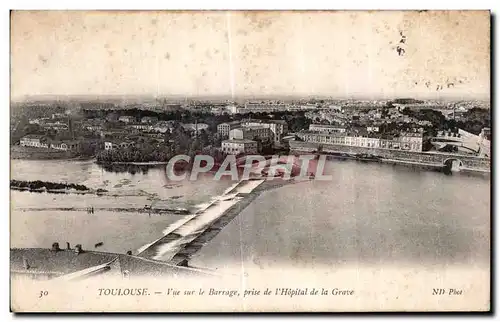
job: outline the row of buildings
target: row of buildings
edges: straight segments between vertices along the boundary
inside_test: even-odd
[[[405,150],[415,152],[421,152],[423,143],[423,134],[420,132],[402,132],[399,136],[393,137],[388,137],[373,133],[367,134],[367,132],[362,134],[351,132],[342,127],[334,126],[311,124],[308,131],[301,131],[296,134],[298,138],[306,142],[325,144],[343,145],[347,146],[372,148]]]
[[[35,135],[31,134],[25,136],[20,139],[20,145],[24,147],[31,147],[45,149],[52,149],[64,151],[77,151],[79,147],[79,142],[74,140],[51,140],[46,137],[42,135]]]
[[[235,105],[231,105],[227,106],[227,111],[233,114],[258,113],[268,113],[286,111],[299,111],[317,109],[317,104],[297,104],[287,103],[279,101],[250,101],[241,106]]]
[[[326,109],[321,109],[314,111],[308,111],[304,115],[315,123],[340,124],[345,126],[353,124],[359,124],[369,126],[380,126],[383,124],[399,123],[409,125],[413,124],[416,126],[432,126],[432,122],[425,120],[419,120],[401,112],[405,107],[395,106],[395,107],[384,109],[380,108],[366,109],[357,109],[353,108],[349,109],[330,108]]]
[[[286,122],[282,120],[269,120],[245,119],[245,120],[222,123],[217,126],[217,130],[220,137],[227,140],[222,141],[221,147],[223,152],[230,154],[246,153],[247,154],[256,153],[259,147],[257,140],[270,143],[272,146],[276,147],[280,146],[282,138],[288,131],[288,126]]]
[[[121,116],[118,120],[123,123],[120,127],[112,126],[112,128],[119,128],[138,132],[159,133],[163,134],[166,133],[170,133],[175,129],[176,123],[175,121],[158,121],[158,117],[143,117],[139,123],[136,118],[132,116]],[[86,120],[83,126],[86,130],[94,132],[100,132],[110,128],[110,125],[106,126],[106,120],[97,120],[93,119],[91,120]],[[210,126],[205,123],[179,123],[186,131],[198,133],[203,130],[207,130]]]

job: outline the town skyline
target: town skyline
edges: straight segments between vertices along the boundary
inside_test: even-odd
[[[471,97],[455,96],[435,98],[421,98],[397,95],[390,97],[369,98],[360,96],[358,97],[338,97],[326,95],[279,95],[257,96],[243,96],[234,97],[219,95],[190,96],[188,95],[161,95],[143,94],[131,95],[125,94],[93,95],[89,94],[85,95],[77,94],[72,95],[56,94],[47,95],[41,94],[39,95],[24,95],[20,97],[11,97],[11,103],[42,102],[100,102],[128,100],[134,101],[149,100],[164,100],[167,102],[178,102],[187,100],[200,101],[235,101],[233,102],[256,100],[280,100],[284,101],[305,100],[320,100],[343,101],[351,100],[354,101],[383,101],[399,99],[411,99],[428,102],[452,102],[467,101],[490,102],[490,96],[484,97]]]

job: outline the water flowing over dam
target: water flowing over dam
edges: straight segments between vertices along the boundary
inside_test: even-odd
[[[182,252],[185,247],[211,228],[211,225],[226,215],[229,210],[246,199],[250,198],[249,194],[265,182],[264,178],[257,180],[247,180],[238,182],[226,190],[223,194],[204,206],[190,218],[178,227],[170,231],[162,237],[151,244],[143,246],[139,251],[138,256],[160,260],[172,261],[177,262],[178,260],[174,259],[176,255]]]

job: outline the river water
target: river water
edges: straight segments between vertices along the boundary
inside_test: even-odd
[[[324,171],[332,176],[332,181],[314,181],[296,184],[265,192],[246,208],[197,254],[190,262],[195,266],[216,267],[219,271],[237,269],[242,265],[246,270],[257,269],[269,269],[278,270],[282,267],[308,268],[329,267],[349,267],[353,265],[386,266],[443,265],[459,265],[488,267],[490,246],[490,179],[458,175],[447,176],[441,173],[420,171],[402,167],[344,161],[330,161]]]
[[[141,247],[163,236],[165,232],[174,229],[176,225],[187,219],[186,215],[140,213],[113,211],[113,208],[139,208],[149,205],[194,210],[211,201],[214,197],[223,193],[232,183],[228,181],[215,181],[209,176],[201,176],[199,181],[173,182],[166,178],[164,166],[157,166],[149,169],[145,172],[138,171],[134,174],[127,172],[109,172],[91,161],[65,161],[11,160],[11,179],[32,181],[37,180],[56,182],[78,183],[94,189],[101,188],[108,190],[112,196],[35,193],[11,190],[11,247],[50,247],[54,241],[65,247],[67,241],[72,245],[79,243],[85,248],[94,249],[95,244],[102,242],[104,244],[97,250],[124,253],[130,249],[134,254]],[[65,207],[84,208],[94,207],[94,214],[89,214],[85,211],[59,211],[49,209]]]
[[[328,162],[325,171],[333,180],[303,182],[264,192],[192,258],[191,265],[223,269],[244,265],[259,268],[276,268],[282,265],[291,265],[298,268],[312,267],[316,265],[332,265],[396,263],[412,265],[412,263],[485,265],[489,263],[490,228],[490,179],[419,171],[403,167],[333,160]],[[108,208],[128,206],[141,207],[155,200],[166,205],[194,209],[221,194],[234,182],[213,180],[208,176],[195,182],[172,183],[167,180],[163,167],[151,169],[145,173],[116,173],[106,171],[91,161],[45,161],[11,160],[11,178],[21,180],[40,180],[83,184],[93,188],[104,188],[117,195],[102,197],[90,195],[81,196],[11,191],[11,247],[50,247],[53,241],[83,244],[84,248],[94,248],[95,243],[104,242],[99,250],[116,252],[135,251],[156,239],[187,217],[181,215],[152,215],[129,212],[118,212]],[[91,216],[83,211],[30,211],[29,208],[73,206],[107,208]]]

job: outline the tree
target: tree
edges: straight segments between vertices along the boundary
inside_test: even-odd
[[[198,138],[202,147],[206,146],[210,144],[210,142],[208,134],[203,128],[199,133]]]

